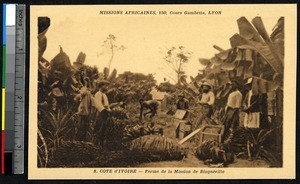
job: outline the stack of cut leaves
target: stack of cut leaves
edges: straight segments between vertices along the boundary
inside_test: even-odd
[[[123,133],[123,140],[126,141],[132,140],[141,136],[142,136],[143,127],[140,125],[137,125],[133,126],[126,126]]]
[[[234,159],[234,155],[230,150],[223,146],[219,145],[219,143],[215,140],[206,140],[197,148],[196,153],[195,153],[198,159],[205,161],[205,163],[212,165],[215,164],[222,164],[223,166],[227,166],[228,164],[233,163]]]
[[[154,135],[163,134],[163,131],[161,127],[153,124],[150,124],[147,126],[136,125],[132,127],[125,127],[125,131],[123,133],[123,140],[126,141],[130,141],[137,138],[145,135],[149,135],[153,134]]]
[[[145,135],[147,136],[140,137],[132,141],[131,144],[130,149],[132,153],[136,155],[137,159],[145,161],[153,161],[172,160],[179,160],[183,159],[184,156],[183,149],[178,143],[178,142],[172,139],[159,135]]]
[[[78,141],[62,141],[56,149],[53,156],[55,161],[58,162],[67,164],[70,163],[75,162],[82,163],[91,161],[96,160],[101,150],[96,146],[93,144],[88,142]]]

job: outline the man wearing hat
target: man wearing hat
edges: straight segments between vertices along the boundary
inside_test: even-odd
[[[203,110],[206,115],[206,116],[210,118],[213,112],[213,107],[215,100],[215,96],[213,92],[210,90],[212,89],[211,85],[207,82],[203,82],[200,87],[200,89],[202,93],[201,99],[200,99],[199,103],[202,107]]]
[[[98,91],[95,95],[93,102],[94,102],[94,106],[97,110],[96,114],[95,127],[94,131],[95,137],[95,142],[98,146],[99,145],[103,146],[106,138],[106,132],[107,120],[109,116],[109,112],[110,110],[108,98],[104,92],[106,89],[107,84],[109,84],[109,82],[105,80],[101,80],[96,83],[98,83],[97,88],[98,86]]]
[[[235,132],[239,125],[239,109],[241,108],[242,102],[242,94],[239,90],[238,88],[239,86],[238,82],[234,80],[233,79],[230,83],[231,87],[231,92],[228,97],[227,102],[225,109],[225,113],[223,121],[224,128],[224,132],[223,139],[225,139],[233,135],[234,131]]]

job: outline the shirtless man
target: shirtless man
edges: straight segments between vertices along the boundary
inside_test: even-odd
[[[160,104],[161,103],[156,100],[151,100],[145,101],[143,99],[139,100],[141,106],[140,113],[140,120],[141,122],[144,115],[144,118],[147,114],[151,114],[150,117],[150,118],[154,117],[157,113],[158,108]],[[143,114],[144,109],[149,109],[149,111],[144,113]]]

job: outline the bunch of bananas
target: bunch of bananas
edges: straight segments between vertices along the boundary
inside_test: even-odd
[[[203,141],[201,145],[197,148],[196,153],[195,153],[198,159],[203,160],[211,159],[212,157],[212,149],[218,147],[219,143],[215,140],[212,140],[208,139],[204,141]]]
[[[138,159],[152,161],[173,160],[179,160],[183,159],[184,155],[184,150],[181,145],[179,145],[177,141],[160,135],[147,135],[138,138],[132,141],[130,147],[131,153],[137,155]]]
[[[208,139],[209,140],[205,140],[197,149],[195,155],[196,153],[197,158],[204,161],[209,164],[221,164],[224,166],[226,166],[234,161],[234,154],[226,147],[228,146],[220,145],[216,140],[212,140]]]

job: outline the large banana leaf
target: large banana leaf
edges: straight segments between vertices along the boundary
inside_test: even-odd
[[[252,21],[252,23],[255,27],[257,30],[269,47],[273,55],[276,60],[277,61],[281,62],[282,66],[283,64],[283,59],[282,61],[283,55],[283,53],[280,53],[278,48],[274,45],[266,30],[261,18],[259,17],[255,17]]]
[[[210,60],[208,59],[203,58],[199,58],[199,60],[200,64],[206,66],[210,64]]]
[[[38,60],[40,61],[47,47],[47,37],[44,35],[47,33],[48,29],[45,30],[38,35]]]
[[[245,17],[242,17],[238,19],[237,22],[239,30],[241,36],[248,40],[251,40],[259,42],[263,42],[263,41],[259,34],[251,24]]]
[[[211,63],[215,66],[221,65],[223,62],[223,60],[219,57],[215,57],[217,56],[213,57],[212,57],[210,61],[211,61]]]
[[[252,82],[252,86],[253,94],[267,93],[270,92],[275,91],[278,87],[279,89],[279,84],[277,82],[269,81],[265,80],[260,78],[254,77]]]
[[[249,48],[249,49],[256,50],[270,65],[274,70],[274,71],[278,73],[283,74],[283,67],[281,62],[275,59],[274,55],[267,44],[263,42],[259,42],[251,40],[247,40],[247,39],[238,34],[236,34],[230,38],[231,46],[234,47],[245,46]]]
[[[81,63],[79,64],[84,64],[86,58],[86,54],[82,52],[81,51],[77,57],[76,62]]]
[[[222,60],[223,60],[227,59],[232,50],[233,49],[229,49],[225,50],[219,52],[221,53],[215,54],[215,56],[221,59]]]
[[[221,69],[227,71],[231,71],[236,68],[236,63],[234,62],[226,62],[221,65]]]
[[[279,53],[279,56],[278,53],[278,49],[275,47],[266,31],[266,30],[262,21],[260,17],[257,17],[252,20],[253,27],[250,23],[245,17],[241,17],[241,18],[237,20],[238,25],[239,27],[240,35],[235,35],[230,39],[232,47],[233,46],[248,45],[252,47],[253,49],[258,51],[277,73],[283,74],[283,63],[282,58]]]
[[[278,50],[280,54],[279,56],[283,58],[282,59],[283,61],[284,51],[284,17],[280,17],[277,23],[273,29],[273,31],[270,37],[273,43]]]

